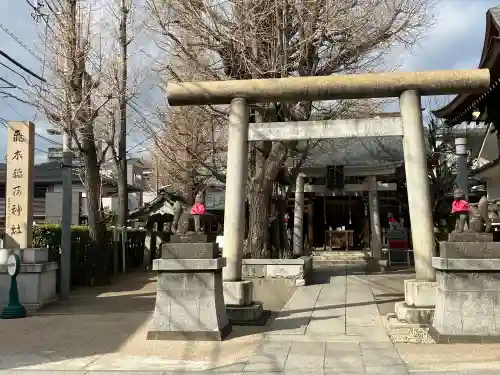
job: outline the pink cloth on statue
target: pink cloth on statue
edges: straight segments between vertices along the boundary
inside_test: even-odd
[[[465,200],[454,200],[452,204],[452,209],[451,213],[455,213],[468,212],[469,208],[469,203]]]
[[[191,210],[191,214],[194,215],[205,215],[206,210],[204,205],[200,203],[196,203],[192,206]]]

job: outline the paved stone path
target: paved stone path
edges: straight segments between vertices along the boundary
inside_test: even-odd
[[[272,324],[269,332],[264,335],[264,340],[255,353],[246,363],[242,372],[257,371],[295,371],[305,373],[395,375],[407,375],[408,373],[397,351],[391,342],[381,321],[368,279],[363,272],[348,272],[342,266],[337,273],[329,277],[328,283],[303,287],[298,289]],[[348,271],[353,271],[351,266]]]
[[[17,370],[3,370],[23,363],[10,354],[6,356],[0,352],[0,375],[102,375],[106,374],[127,375],[164,375],[184,373],[229,374],[265,374],[378,375],[500,375],[500,370],[426,371],[408,371],[395,346],[391,342],[383,325],[372,291],[370,280],[358,266],[336,267],[323,272],[319,271],[315,275],[319,279],[317,284],[298,288],[265,333],[258,337],[256,342],[257,348],[248,359],[230,365],[214,369],[212,363],[204,361],[168,360],[150,356],[134,356],[124,353],[116,353],[71,359],[68,365],[54,364],[52,368],[37,368]],[[23,351],[24,363],[44,363],[40,360],[26,360],[31,354]],[[234,346],[234,340],[224,342]]]
[[[123,371],[119,370],[113,371],[81,371],[77,370],[73,371],[53,370],[42,371],[36,370],[0,370],[0,375],[179,375],[180,373],[189,374],[221,374],[248,375],[307,375],[301,370],[294,370],[275,372],[276,371],[269,372],[265,371],[253,372],[227,372],[211,371],[195,372],[191,371],[181,372],[141,371]],[[462,370],[460,371],[410,371],[408,375],[498,375],[498,370]],[[321,371],[312,370],[306,374],[317,375],[361,375],[366,373],[358,372],[353,372],[329,370]],[[392,374],[390,371],[386,374]]]

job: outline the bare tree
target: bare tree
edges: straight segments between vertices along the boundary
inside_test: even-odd
[[[384,67],[384,58],[391,46],[398,44],[408,48],[414,45],[432,20],[430,0],[326,0],[322,1],[254,0],[205,1],[201,0],[172,0],[168,3],[155,0],[148,0],[149,7],[159,45],[169,52],[171,59],[167,67],[171,79],[181,79],[177,63],[181,61],[213,80],[287,77],[292,76],[322,76],[373,71]],[[249,251],[255,256],[259,256],[263,249],[272,186],[291,150],[297,149],[297,142],[258,142],[252,146],[255,153],[254,164],[248,191],[251,223],[248,238]],[[290,121],[307,120],[313,117],[327,119],[336,118],[345,112],[338,109],[347,106],[338,102],[333,106],[313,106],[312,102],[282,103],[256,107],[257,121]]]
[[[182,194],[188,202],[193,203],[196,192],[203,190],[215,179],[225,183],[225,166],[226,144],[225,140],[226,116],[215,113],[210,107],[201,107],[189,108],[171,108],[168,112],[161,115],[162,120],[162,128],[152,137],[155,144],[155,152],[159,162],[158,182],[162,185],[171,185],[174,189]]]
[[[105,229],[101,216],[101,184],[100,167],[106,151],[100,146],[109,142],[102,138],[109,132],[99,127],[99,117],[114,95],[101,83],[107,80],[99,29],[95,27],[98,22],[97,16],[100,10],[83,1],[71,0],[65,1],[51,0],[45,2],[49,13],[47,20],[47,34],[42,39],[46,45],[46,66],[47,83],[36,87],[35,92],[29,93],[32,97],[31,103],[37,106],[53,124],[59,127],[72,138],[78,149],[83,165],[84,183],[87,195],[88,222],[90,242],[89,247],[89,271],[88,280],[89,284],[105,282],[105,272],[106,262],[100,250],[105,249]]]

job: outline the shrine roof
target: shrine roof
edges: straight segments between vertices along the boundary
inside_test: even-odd
[[[476,110],[480,109],[485,99],[493,93],[499,87],[500,79],[500,6],[496,6],[488,10],[486,14],[486,27],[483,48],[478,69],[489,69],[491,77],[490,86],[489,90],[483,93],[465,94],[458,95],[445,106],[432,112],[436,117],[446,119],[452,124],[457,124],[466,121],[472,120],[472,113]]]

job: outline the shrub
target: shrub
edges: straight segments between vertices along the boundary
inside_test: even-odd
[[[71,273],[72,285],[86,285],[90,278],[88,265],[89,235],[88,228],[85,224],[78,226],[72,226],[71,237]],[[47,247],[49,250],[49,261],[55,261],[60,262],[61,232],[61,226],[58,224],[42,224],[33,226],[33,247]],[[144,246],[145,232],[136,230],[128,230],[127,237],[126,264],[127,269],[133,269],[141,266]],[[114,246],[118,246],[118,269],[122,271],[122,253],[121,242],[114,244],[112,231],[108,229],[106,238],[107,246],[102,250],[102,256],[106,258],[105,267],[105,272],[112,275],[114,268],[114,261],[113,252]]]

